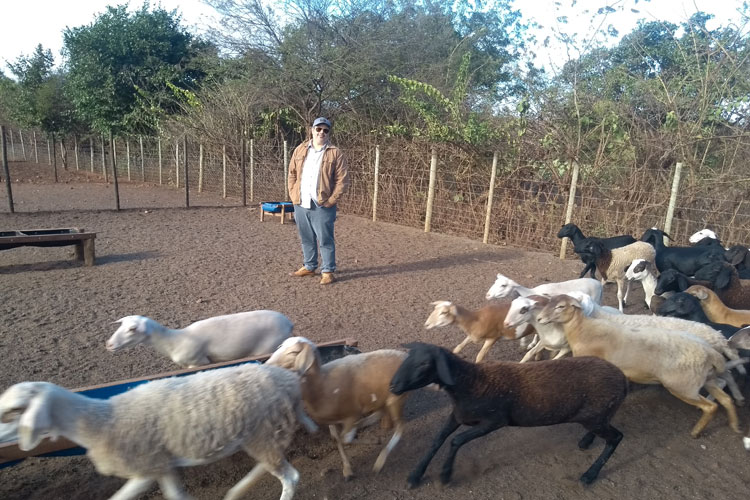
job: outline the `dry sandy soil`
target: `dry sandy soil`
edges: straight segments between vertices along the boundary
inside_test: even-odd
[[[582,264],[574,260],[560,261],[555,255],[499,246],[341,215],[337,226],[339,282],[322,288],[315,279],[286,277],[301,264],[295,225],[280,225],[276,218],[260,223],[256,209],[237,207],[237,200],[191,196],[201,208],[155,208],[180,205],[185,194],[151,186],[123,185],[121,212],[113,211],[113,187],[68,174],[56,185],[47,182],[49,170],[35,166],[12,164],[17,214],[8,213],[4,184],[0,190],[0,229],[78,226],[96,232],[97,265],[87,268],[72,259],[72,248],[24,248],[0,251],[0,389],[23,380],[48,380],[72,388],[168,371],[175,366],[143,346],[113,355],[104,349],[104,341],[114,331],[113,320],[129,314],[145,314],[173,328],[217,314],[264,308],[279,310],[295,321],[295,332],[319,342],[353,336],[364,352],[417,340],[453,347],[463,338],[456,327],[428,331],[423,328],[432,300],[449,299],[470,307],[480,307],[498,271],[529,285],[575,278]],[[624,434],[623,441],[594,484],[585,488],[576,480],[601,451],[601,440],[585,452],[575,446],[584,430],[572,424],[540,428],[507,428],[465,445],[457,455],[453,483],[443,487],[436,478],[445,450],[438,453],[420,488],[407,490],[405,477],[425,451],[450,409],[449,399],[442,393],[424,390],[413,393],[406,405],[407,432],[379,475],[370,470],[389,433],[376,426],[366,430],[348,447],[357,478],[343,482],[339,457],[326,431],[310,437],[299,432],[288,456],[302,475],[296,499],[582,499],[666,499],[745,498],[750,472],[740,437],[728,429],[726,415],[721,409],[702,437],[692,440],[688,433],[699,417],[699,411],[675,399],[660,387],[634,386],[613,422]],[[107,498],[123,484],[122,479],[99,476],[85,457],[33,458],[0,471],[0,499]],[[187,490],[198,499],[218,499],[253,466],[251,459],[239,453],[214,464],[182,471]],[[276,478],[266,475],[247,496],[254,499],[277,499],[281,488]],[[492,348],[490,360],[519,360],[523,353],[516,341],[507,341]],[[626,312],[644,313],[639,288]],[[606,286],[605,304],[616,305],[614,285]],[[473,360],[479,346],[471,346],[462,355]],[[748,409],[738,410],[743,426],[748,427]],[[161,498],[155,487],[144,498]]]

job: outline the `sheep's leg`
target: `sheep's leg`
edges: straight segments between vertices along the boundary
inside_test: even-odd
[[[561,358],[572,351],[569,346],[565,344],[558,352],[553,358],[553,359],[557,359]]]
[[[270,473],[280,480],[282,487],[282,492],[279,500],[292,500],[294,496],[299,479],[299,473],[286,459],[282,459],[282,461],[277,468],[270,468],[268,469]]]
[[[260,477],[266,470],[265,465],[261,463],[258,463],[251,469],[252,470],[230,489],[224,497],[224,500],[232,500],[241,497]]]
[[[593,431],[588,431],[581,439],[578,444],[579,449],[584,450],[588,449],[591,445],[596,435]]]
[[[483,436],[505,425],[505,420],[487,420],[474,426],[468,430],[459,434],[452,439],[450,449],[447,457],[445,461],[440,475],[440,479],[443,484],[450,482],[455,457],[459,448],[468,442]]]
[[[625,286],[626,288],[623,300],[623,304],[626,305],[627,305],[628,298],[631,285],[631,281],[629,280],[625,280]]]
[[[460,425],[457,421],[452,412],[445,424],[433,441],[431,447],[408,477],[407,481],[410,488],[417,487],[425,471],[431,460],[450,434],[452,434]]]
[[[342,460],[343,466],[343,475],[345,480],[347,481],[351,479],[353,475],[351,464],[346,453],[338,430],[336,425],[329,425],[330,433],[336,443],[339,452]]]
[[[110,500],[130,500],[136,498],[143,493],[148,490],[154,481],[153,479],[136,477],[128,480],[114,495],[110,497]]]
[[[719,376],[719,380],[725,382],[735,401],[737,406],[744,406],[745,402],[744,397],[735,380],[733,376],[729,370],[720,375]]]
[[[617,295],[619,311],[624,313],[623,302],[622,285],[621,280],[617,280]]]
[[[385,448],[380,453],[377,458],[373,468],[374,472],[379,472],[382,468],[389,454],[398,443],[403,433],[404,426],[402,416],[404,400],[403,396],[395,396],[390,398],[386,403],[387,413],[391,421],[395,423],[395,431]]]
[[[183,489],[175,473],[170,473],[160,477],[157,481],[166,500],[190,500],[191,498]]]
[[[581,440],[583,442],[590,433],[592,436],[591,441],[594,434],[603,438],[606,442],[604,449],[600,455],[586,472],[581,476],[580,481],[586,484],[591,484],[598,476],[601,469],[611,456],[622,439],[623,434],[611,425],[607,425],[605,428],[592,430]]]
[[[475,363],[480,363],[484,358],[487,354],[489,350],[494,344],[496,341],[496,339],[487,339],[489,340],[485,340],[484,344],[477,356]]]
[[[541,352],[546,346],[543,342],[539,341],[533,348],[527,352],[520,362],[522,363],[526,362],[535,357],[537,353]]]
[[[728,414],[729,424],[733,431],[739,433],[741,432],[739,428],[738,419],[734,405],[731,398],[722,390],[717,386],[715,380],[708,380],[704,386],[709,393],[714,396],[719,403],[724,407]]]
[[[456,354],[460,352],[471,340],[471,339],[468,335],[463,341],[454,348],[453,353]]]
[[[717,409],[718,405],[697,394],[693,397],[681,394],[672,389],[667,386],[667,390],[676,397],[686,403],[696,407],[702,410],[703,414],[699,420],[691,431],[691,436],[696,439],[713,417]]]
[[[534,334],[525,336],[521,338],[519,343],[522,348],[526,348],[528,350],[534,347],[539,341],[538,334]]]

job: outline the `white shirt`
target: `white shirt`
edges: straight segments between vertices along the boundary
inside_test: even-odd
[[[311,200],[317,201],[317,197],[319,176],[320,169],[322,162],[323,155],[327,147],[327,143],[320,150],[316,150],[311,140],[303,164],[300,186],[300,205],[307,209],[311,208]]]

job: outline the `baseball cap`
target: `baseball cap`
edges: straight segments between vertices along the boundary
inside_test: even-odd
[[[331,122],[326,118],[324,117],[319,117],[314,120],[314,121],[312,125],[314,127],[321,125],[326,125],[329,129],[332,128]]]

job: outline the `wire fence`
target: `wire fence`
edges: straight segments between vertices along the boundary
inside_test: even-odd
[[[650,227],[671,227],[670,233],[679,244],[686,244],[688,235],[707,226],[719,233],[725,245],[748,243],[750,231],[750,185],[747,173],[727,168],[686,169],[678,186],[672,218],[668,216],[675,166],[664,169],[612,166],[594,168],[581,164],[577,182],[571,184],[571,172],[550,161],[517,165],[517,158],[496,157],[496,175],[492,184],[493,155],[476,156],[450,146],[393,141],[378,145],[337,144],[345,151],[351,178],[350,190],[340,203],[341,212],[443,233],[459,235],[494,243],[553,251],[561,247],[556,234],[565,221],[570,190],[575,189],[571,218],[587,236],[638,235]],[[272,140],[246,140],[244,156],[239,140],[219,144],[192,139],[186,143],[189,192],[211,192],[242,203],[243,187],[247,204],[287,200],[285,161],[295,146]],[[37,132],[6,130],[7,158],[12,162],[46,163],[88,175],[90,182],[112,182],[108,138],[97,136],[68,138],[55,144]],[[184,189],[185,144],[182,137],[119,137],[114,140],[114,162],[119,182],[157,184],[169,189]]]

